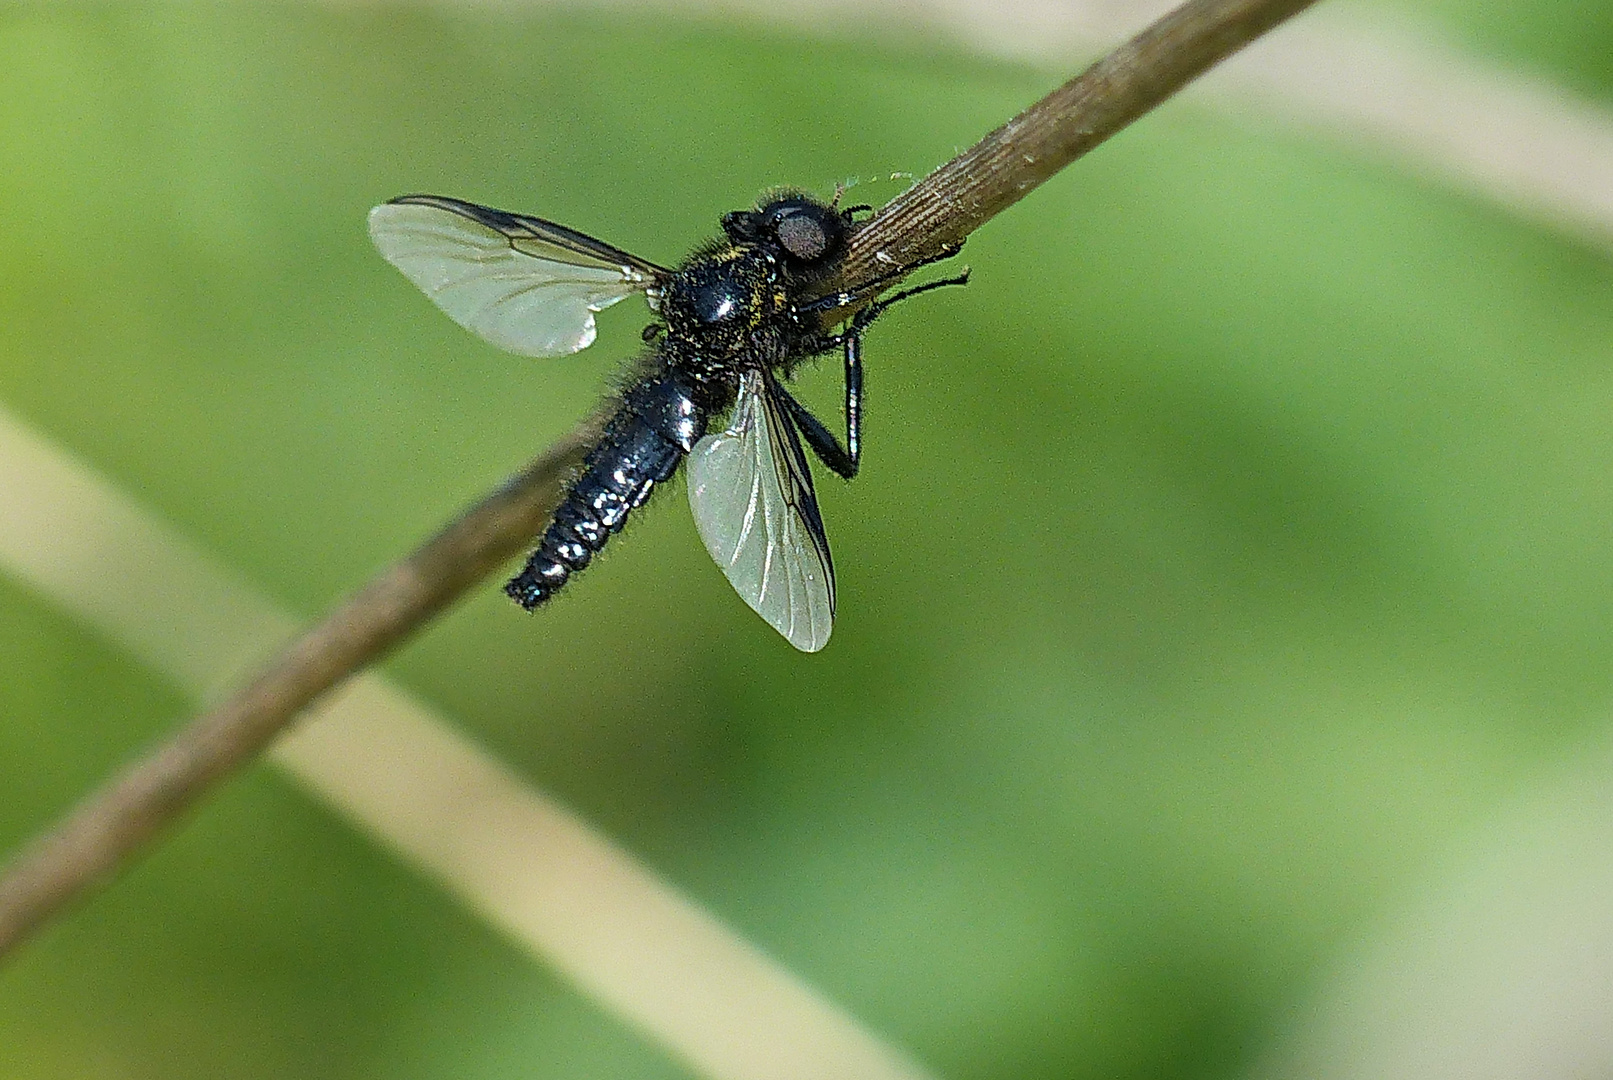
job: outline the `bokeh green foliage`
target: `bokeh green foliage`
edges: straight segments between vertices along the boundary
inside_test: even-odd
[[[867,464],[855,485],[820,481],[840,576],[840,623],[826,653],[799,656],[744,608],[702,551],[677,492],[663,497],[557,605],[528,620],[487,587],[388,663],[389,672],[873,1026],[951,1078],[1235,1076],[1284,1025],[1321,968],[1539,760],[1601,737],[1613,673],[1613,271],[1605,257],[1338,147],[1177,102],[1125,133],[971,239],[972,284],[895,309],[870,335]],[[576,360],[533,362],[498,354],[443,319],[368,247],[364,211],[393,193],[432,190],[542,214],[669,263],[767,185],[861,179],[852,196],[877,203],[1045,90],[1050,77],[923,40],[871,41],[626,13],[170,7],[9,11],[0,24],[0,401],[94,464],[292,611],[311,618],[586,414],[643,322],[627,305],[604,315],[600,343]],[[146,864],[0,971],[0,1073],[8,1077],[656,1077],[683,1071],[265,769],[232,786]],[[192,707],[158,678],[12,582],[0,586],[0,848],[17,842]],[[803,379],[809,400],[832,409],[836,374],[831,364]]]

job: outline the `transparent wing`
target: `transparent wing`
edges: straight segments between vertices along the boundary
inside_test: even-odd
[[[652,292],[668,271],[588,236],[543,220],[438,196],[405,196],[374,208],[369,215],[369,233],[380,252],[455,321],[499,347],[527,356],[567,355],[589,346],[596,336],[594,314],[634,292]]]
[[[816,653],[828,642],[835,608],[835,589],[832,562],[809,471],[792,421],[772,393],[773,377],[765,372],[745,376],[730,427],[722,433],[705,435],[696,445],[688,460],[688,491],[696,526],[709,552],[744,601],[800,650]]]

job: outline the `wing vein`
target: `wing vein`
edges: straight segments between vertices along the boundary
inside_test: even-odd
[[[805,458],[790,418],[779,406],[770,373],[759,369],[742,379],[731,423],[725,432],[706,435],[694,448],[688,463],[688,492],[696,524],[708,550],[742,599],[798,648],[811,652],[823,647],[831,633],[834,604],[832,567]]]
[[[566,355],[587,347],[596,337],[594,314],[635,292],[651,293],[667,274],[660,268],[563,226],[450,199],[428,196],[410,196],[373,208],[369,221],[371,236],[381,253],[456,322],[503,349],[530,356]]]

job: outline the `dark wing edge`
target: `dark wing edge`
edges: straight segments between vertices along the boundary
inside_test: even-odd
[[[834,569],[826,532],[817,501],[809,466],[793,419],[781,396],[776,377],[765,367],[762,371],[762,396],[767,415],[767,431],[773,445],[773,458],[779,481],[786,503],[803,524],[824,574],[831,617],[836,611],[836,590]]]
[[[543,219],[502,210],[450,197],[425,194],[409,194],[390,199],[387,203],[431,206],[457,214],[503,234],[515,249],[525,251],[520,244],[532,242],[586,257],[586,264],[634,269],[649,279],[645,284],[651,288],[666,278],[671,271],[600,240],[562,225]],[[555,258],[551,252],[525,252]]]
[[[707,549],[741,599],[794,646],[808,654],[821,650],[831,637],[835,605],[833,566],[808,464],[781,390],[771,374],[758,367],[745,372],[728,429],[704,435],[686,462],[687,490],[695,524]]]

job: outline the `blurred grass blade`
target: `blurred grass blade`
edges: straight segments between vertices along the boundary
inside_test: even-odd
[[[1571,1080],[1613,1073],[1613,863],[1613,757],[1605,746],[1583,748],[1533,779],[1473,835],[1439,858],[1419,888],[1332,965],[1294,1029],[1252,1074],[1259,1080]]]
[[[1413,169],[1523,216],[1608,247],[1613,244],[1613,119],[1606,107],[1579,96],[1551,81],[1462,56],[1381,26],[1359,26],[1338,17],[1312,25],[1292,26],[1216,71],[1205,82],[1224,97],[1253,101],[1264,111],[1312,129],[1342,135],[1375,151],[1388,151]]]
[[[553,966],[604,1007],[649,1035],[699,1074],[721,1080],[916,1080],[926,1074],[625,852],[482,752],[402,691],[373,674],[356,679],[275,746],[271,757],[302,784],[422,870],[530,952]],[[200,699],[212,694],[291,632],[294,623],[207,555],[47,440],[0,411],[0,567],[73,612]]]

